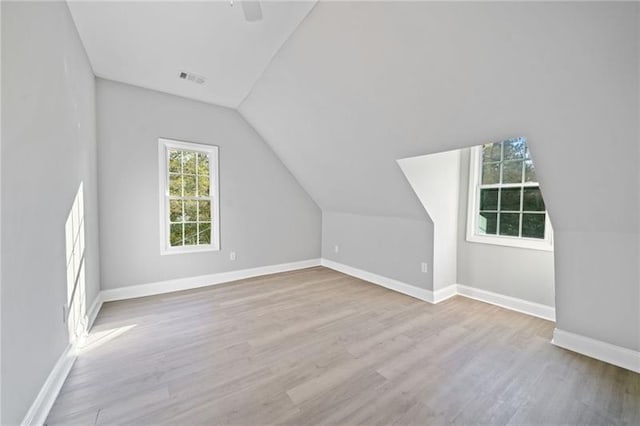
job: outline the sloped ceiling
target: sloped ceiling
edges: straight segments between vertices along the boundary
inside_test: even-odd
[[[624,155],[634,149],[637,86],[635,40],[636,4],[626,3],[542,3],[320,2],[277,54],[239,110],[266,139],[323,210],[387,216],[424,217],[424,212],[396,164],[396,159],[459,148],[513,136],[528,137],[555,229],[630,231],[637,229],[637,196],[610,182],[637,182],[637,155]]]
[[[280,1],[262,1],[263,20],[247,23],[239,0],[232,6],[230,0],[222,1],[195,2],[177,1],[170,2],[156,1],[131,2],[125,1],[68,1],[69,7],[94,71],[97,76],[224,106],[237,107],[250,90],[273,56],[312,8],[315,1],[284,2]],[[205,76],[207,82],[201,86],[177,78],[181,70]]]

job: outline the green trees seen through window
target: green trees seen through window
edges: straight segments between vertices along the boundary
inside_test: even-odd
[[[499,142],[483,145],[482,150],[478,221],[478,232],[482,234],[526,238],[545,239],[546,210],[533,165],[526,142],[525,138],[514,138]]]

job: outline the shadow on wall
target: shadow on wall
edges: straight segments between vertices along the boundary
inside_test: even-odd
[[[453,284],[461,284],[549,306],[555,306],[554,282],[553,232],[526,138],[518,137],[498,142],[457,150],[402,159],[398,163],[409,183],[434,223],[434,291]]]
[[[73,343],[84,336],[87,327],[85,293],[85,239],[84,216],[84,204],[83,183],[81,182],[65,224],[66,252],[67,292],[67,299],[64,315],[67,323],[70,343]]]

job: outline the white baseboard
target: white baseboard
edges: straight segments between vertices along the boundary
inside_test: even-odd
[[[320,258],[302,261],[207,275],[120,288],[100,291],[86,314],[85,322],[87,331],[89,332],[104,302],[146,296],[218,284],[265,275],[302,269],[320,265]],[[69,345],[57,361],[23,420],[21,425],[43,425],[77,357],[76,352],[78,345],[82,345],[82,338],[73,345]]]
[[[24,418],[21,425],[42,425],[45,421],[77,357],[77,350],[82,344],[85,336],[68,345],[54,366]],[[101,293],[99,292],[86,315],[85,319],[86,329],[85,333],[88,333],[91,329],[103,302]]]
[[[76,360],[75,347],[69,344],[54,366],[24,418],[21,425],[43,425],[66,379],[68,374]]]
[[[102,292],[99,292],[90,308],[86,314],[86,333],[90,332],[92,327],[104,301]]]
[[[508,309],[555,322],[555,308],[550,306],[540,304],[513,297],[500,294],[464,285],[457,284],[457,294],[466,297],[492,304]]]
[[[265,275],[296,270],[317,266],[321,264],[320,259],[312,259],[296,262],[225,272],[193,277],[170,280],[146,284],[137,285],[104,290],[100,293],[104,302],[134,298],[160,294],[197,288],[220,284]]]
[[[458,294],[457,284],[452,284],[436,291],[435,290],[432,303],[439,303],[452,297]]]
[[[323,258],[320,263],[326,267],[343,273],[372,283],[427,302],[435,303],[434,293],[429,290],[421,288],[386,277],[353,267]]]
[[[458,295],[478,300],[555,322],[555,308],[459,284],[453,284],[435,292],[343,264],[326,259],[312,259],[303,261],[193,277],[100,291],[86,315],[87,330],[91,329],[103,302],[140,297],[214,285],[259,276],[302,269],[320,265],[430,303],[437,303]],[[555,329],[552,344],[640,373],[640,352],[634,351],[561,330]],[[57,361],[23,420],[22,425],[39,425],[43,424],[64,382],[76,359],[76,347],[70,344]]]
[[[555,328],[553,337],[552,344],[617,366],[636,372],[640,373],[640,352],[621,347],[573,333]]]
[[[424,289],[386,277],[323,258],[321,261],[323,266],[370,282],[401,293],[432,303],[439,303],[454,296],[459,295],[481,301],[519,312],[549,320],[555,322],[555,308],[548,306],[467,286],[458,284],[453,284],[435,291]]]

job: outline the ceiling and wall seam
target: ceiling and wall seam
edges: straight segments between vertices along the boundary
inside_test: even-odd
[[[263,19],[256,22],[247,22],[240,7],[232,7],[228,2],[66,2],[90,59],[94,73],[98,77],[182,96],[226,107],[237,108],[259,78],[273,57],[314,7],[316,1],[309,0],[294,2],[262,2]],[[207,82],[197,85],[177,78],[180,72],[194,73],[203,76]]]

